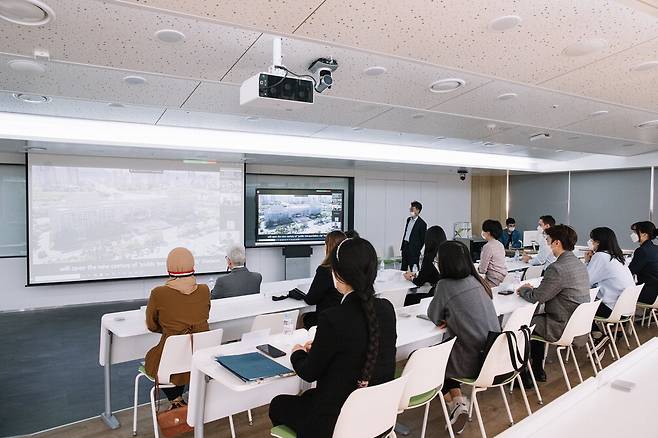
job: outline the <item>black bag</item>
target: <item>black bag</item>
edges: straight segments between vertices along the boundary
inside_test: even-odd
[[[524,340],[524,354],[520,353],[517,337],[514,331],[493,332],[489,332],[484,346],[480,353],[480,370],[483,364],[493,345],[499,336],[504,335],[507,339],[510,358],[513,368],[516,372],[520,372],[528,363],[530,352],[530,329],[526,326],[522,326],[520,330],[522,331]],[[496,377],[493,384],[497,384],[507,380],[513,376],[514,372],[510,372]]]
[[[300,301],[305,299],[306,295],[303,291],[297,288],[293,288],[295,289],[290,290],[287,295],[277,296],[272,296],[272,300],[274,301],[278,301],[283,300],[287,298],[291,298],[296,300],[300,300]]]

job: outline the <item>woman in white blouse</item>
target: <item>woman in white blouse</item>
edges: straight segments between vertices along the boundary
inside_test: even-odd
[[[500,221],[488,219],[483,222],[481,237],[488,242],[482,247],[478,272],[484,275],[486,281],[492,287],[497,286],[503,282],[507,274],[505,255],[505,249],[499,239],[503,231]]]
[[[585,257],[590,283],[594,287],[598,286],[599,290],[597,296],[602,302],[597,311],[596,315],[605,318],[609,317],[620,295],[626,288],[635,284],[633,277],[626,263],[615,234],[613,230],[607,227],[599,227],[591,230],[588,244],[589,250]],[[593,331],[601,331],[594,324]]]

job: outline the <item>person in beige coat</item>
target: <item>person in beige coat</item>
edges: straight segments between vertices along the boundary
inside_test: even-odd
[[[208,321],[210,308],[210,290],[206,284],[197,284],[194,275],[194,257],[188,249],[178,247],[172,250],[169,254],[167,260],[167,268],[170,278],[164,285],[154,288],[151,292],[146,311],[146,325],[150,331],[162,334],[159,343],[146,354],[145,365],[147,375],[156,378],[165,342],[168,336],[209,331]],[[184,385],[189,384],[190,373],[172,374],[170,382],[178,386],[171,388],[161,388],[174,408],[186,405],[183,399]]]

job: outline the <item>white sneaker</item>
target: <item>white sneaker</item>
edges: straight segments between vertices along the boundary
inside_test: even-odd
[[[450,422],[452,426],[455,433],[460,434],[462,433],[468,421],[469,403],[467,398],[462,396],[463,397],[458,397],[453,400],[452,409],[448,412],[450,412]]]

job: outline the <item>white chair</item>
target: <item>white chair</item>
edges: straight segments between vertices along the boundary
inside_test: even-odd
[[[440,400],[450,437],[455,438],[444,398],[441,391],[445,378],[445,373],[450,353],[457,338],[454,338],[446,342],[435,346],[418,349],[412,353],[403,370],[402,376],[408,376],[408,380],[403,393],[399,409],[399,414],[408,409],[425,406],[423,422],[421,433],[421,438],[425,437],[429,411],[431,401],[436,397]]]
[[[592,327],[592,322],[601,301],[593,301],[588,303],[579,304],[571,315],[562,335],[556,342],[550,342],[540,336],[534,335],[531,339],[543,342],[548,345],[555,345],[557,348],[557,355],[564,380],[567,384],[567,388],[571,391],[571,383],[562,359],[561,350],[568,350],[571,354],[581,384],[583,379],[573,348],[573,340],[578,336],[588,335],[588,342],[584,343],[587,350],[587,354],[594,370],[594,375],[599,374],[594,361],[594,356],[600,368],[601,362],[591,335]],[[546,347],[544,355],[549,351]],[[590,349],[590,343],[592,348]]]
[[[590,300],[591,302],[595,301],[598,294],[600,287],[590,288]]]
[[[404,306],[405,299],[408,292],[408,288],[403,289],[382,292],[377,294],[378,298],[386,299],[390,301],[394,308],[400,308]]]
[[[477,399],[477,393],[493,387],[499,387],[503,398],[507,414],[511,425],[514,422],[504,390],[504,386],[516,379],[519,384],[528,415],[532,414],[528,401],[519,373],[513,369],[521,364],[513,364],[510,355],[507,338],[504,334],[497,337],[488,353],[478,376],[474,379],[461,378],[456,380],[462,383],[473,387],[471,403],[469,413],[469,419],[472,415],[473,408],[475,408],[477,418],[482,438],[486,438],[486,433],[483,422]],[[520,330],[515,332],[520,354],[525,355],[524,334]],[[495,377],[509,374],[509,376],[501,381],[495,383]]]
[[[658,305],[658,297],[653,304],[647,304],[638,302],[637,305],[638,308],[643,310],[642,325],[643,327],[646,317],[646,312],[649,311],[649,319],[647,324],[647,328],[650,328],[651,322],[651,317],[653,317],[657,327],[658,327],[658,317],[657,313]]]
[[[252,332],[270,328],[270,334],[277,334],[283,332],[285,315],[288,314],[293,321],[292,323],[296,325],[299,314],[299,310],[290,310],[292,311],[276,313],[259,315],[255,317],[250,331]]]
[[[393,430],[395,425],[402,396],[408,377],[403,376],[389,382],[356,390],[352,392],[343,405],[337,420],[332,437],[337,438],[371,438],[390,431],[386,437],[395,438],[396,434]],[[286,426],[277,426],[271,429],[271,436],[278,438],[296,438],[296,433]]]
[[[518,331],[524,326],[531,327],[531,322],[539,303],[529,304],[516,309],[509,317],[504,326],[502,331]],[[537,396],[539,405],[543,405],[543,400],[539,391],[535,376],[531,366],[527,366],[528,370],[531,376],[535,392]],[[510,386],[510,392],[511,394],[514,384],[514,379]]]
[[[222,328],[204,332],[194,333],[192,341],[189,334],[177,335],[169,336],[165,342],[157,373],[158,384],[160,388],[170,388],[176,386],[170,383],[171,375],[188,372],[191,370],[191,365],[192,355],[195,351],[220,345],[223,333]],[[141,377],[145,377],[155,384],[155,377],[147,375],[144,366],[140,366],[139,371],[135,379],[134,392],[133,421],[133,436],[137,435],[138,384]],[[159,438],[159,430],[157,421],[156,402],[156,396],[159,397],[159,394],[155,394],[156,386],[154,384],[150,391],[150,401],[153,425],[155,438]]]
[[[531,266],[526,269],[523,279],[528,280],[541,277],[544,269],[544,266],[540,265],[538,266]]]
[[[621,359],[616,344],[616,335],[619,328],[620,328],[627,346],[630,350],[630,344],[627,337],[623,324],[628,323],[637,343],[638,347],[641,345],[634,326],[634,315],[636,308],[639,295],[644,285],[628,286],[619,297],[612,311],[611,315],[607,318],[599,317],[595,317],[595,320],[603,325],[604,333],[609,336],[613,351],[616,359]],[[612,326],[614,326],[615,330],[613,335]]]

